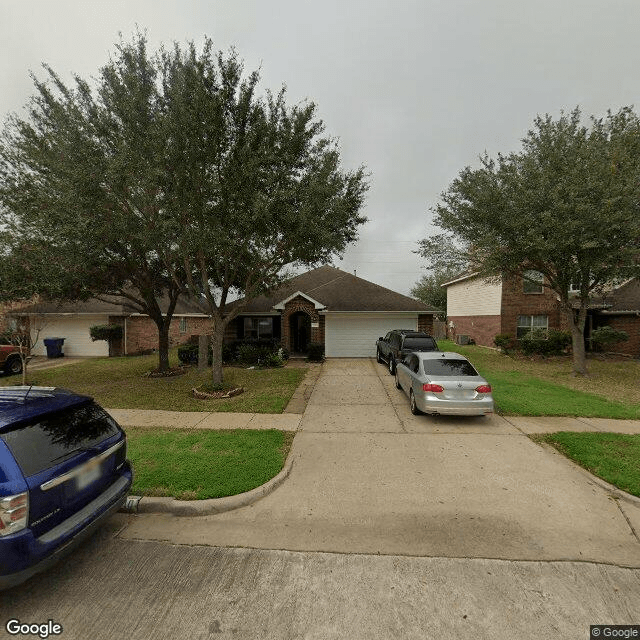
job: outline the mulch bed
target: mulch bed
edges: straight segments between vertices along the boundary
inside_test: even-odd
[[[211,392],[204,391],[199,388],[192,388],[192,395],[194,398],[206,400],[209,399],[218,399],[229,398],[240,394],[244,392],[244,387],[239,387],[234,389]]]

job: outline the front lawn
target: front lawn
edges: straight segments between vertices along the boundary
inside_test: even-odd
[[[215,498],[239,494],[260,486],[278,474],[282,469],[295,434],[274,430],[225,430],[221,431],[146,429],[127,428],[128,454],[134,469],[134,483],[131,490],[131,494],[151,496],[170,496],[184,500]]]
[[[199,400],[191,397],[190,390],[210,380],[210,370],[200,373],[195,366],[184,375],[165,378],[147,378],[144,373],[157,367],[157,355],[110,358],[93,358],[66,366],[29,372],[27,381],[36,385],[61,387],[92,396],[104,407],[130,409],[154,409],[180,411],[242,412],[257,413],[281,413],[306,373],[306,369],[294,368],[257,369],[250,370],[238,367],[224,367],[225,381],[244,387],[245,392],[232,398],[217,400]],[[16,376],[0,377],[0,386],[6,386],[21,383]],[[175,349],[171,351],[171,366],[178,366]]]
[[[535,439],[549,443],[565,455],[595,475],[627,492],[640,497],[640,435],[632,435],[609,433],[581,432],[559,432],[536,436]]]
[[[640,362],[631,360],[611,361],[589,360],[590,376],[582,378],[572,376],[571,359],[567,357],[543,359],[506,356],[497,351],[477,346],[460,346],[448,341],[439,341],[439,346],[442,350],[458,352],[469,358],[479,371],[492,385],[497,412],[506,415],[543,416],[575,416],[626,419],[640,419]]]

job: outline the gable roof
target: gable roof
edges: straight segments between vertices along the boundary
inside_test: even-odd
[[[105,300],[99,300],[95,298],[91,298],[85,301],[69,302],[43,301],[22,306],[12,311],[12,315],[25,314],[76,314],[80,315],[95,314],[107,314],[113,316],[126,316],[141,313],[139,310],[128,304],[124,298],[113,296],[105,296]],[[180,297],[176,305],[174,315],[206,315],[195,301]],[[167,296],[163,296],[158,302],[164,315],[168,309],[169,301]]]
[[[248,302],[242,313],[257,313],[274,312],[274,307],[293,297],[299,292],[324,306],[328,312],[399,311],[406,311],[428,313],[437,313],[436,309],[430,307],[419,301],[358,277],[352,274],[328,265],[325,265],[294,277],[270,294],[262,296]],[[227,306],[231,307],[241,301],[237,301]]]
[[[628,281],[604,295],[600,300],[602,306],[607,308],[605,312],[610,314],[631,312],[636,313],[640,312],[640,279],[635,278]]]

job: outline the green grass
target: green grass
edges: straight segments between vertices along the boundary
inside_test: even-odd
[[[635,397],[639,370],[636,362],[610,363],[598,362],[593,368],[599,372],[586,379],[577,379],[571,375],[570,359],[564,358],[541,360],[507,357],[498,352],[477,346],[463,347],[448,341],[442,341],[438,343],[441,349],[461,353],[470,359],[479,371],[491,384],[497,411],[504,415],[541,416],[575,416],[623,419],[640,419],[640,401],[623,401],[622,397]],[[619,393],[621,389],[629,388],[628,393]],[[593,387],[594,393],[582,390]]]
[[[640,435],[630,435],[610,433],[578,432],[559,432],[555,433],[536,436],[536,439],[549,443],[565,455],[595,475],[629,493],[640,497]]]
[[[150,496],[170,496],[186,500],[216,498],[243,493],[263,484],[279,473],[282,469],[295,434],[274,430],[234,430],[212,431],[142,429],[128,428],[127,432],[128,446],[128,456],[133,465],[135,477],[131,493]]]
[[[305,369],[291,368],[261,369],[251,370],[233,367],[224,367],[225,382],[244,387],[245,392],[229,399],[211,400],[199,400],[191,397],[190,390],[210,380],[211,370],[200,373],[194,366],[184,375],[165,378],[146,378],[144,373],[157,367],[157,355],[113,358],[94,358],[61,367],[34,371],[28,374],[28,381],[37,385],[62,387],[92,396],[103,406],[110,408],[149,409],[184,411],[238,412],[261,413],[281,413],[306,373]],[[0,377],[0,387],[20,383],[17,376]],[[171,366],[178,366],[175,348],[171,353]]]

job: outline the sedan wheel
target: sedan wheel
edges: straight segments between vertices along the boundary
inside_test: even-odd
[[[389,358],[388,365],[389,373],[394,376],[396,370],[394,361],[393,356],[390,355]]]
[[[395,379],[395,385],[397,389],[402,389],[402,387],[399,381],[398,375],[396,370]]]
[[[422,412],[417,407],[413,390],[411,390],[410,393],[410,405],[411,413],[414,415],[421,415]]]

